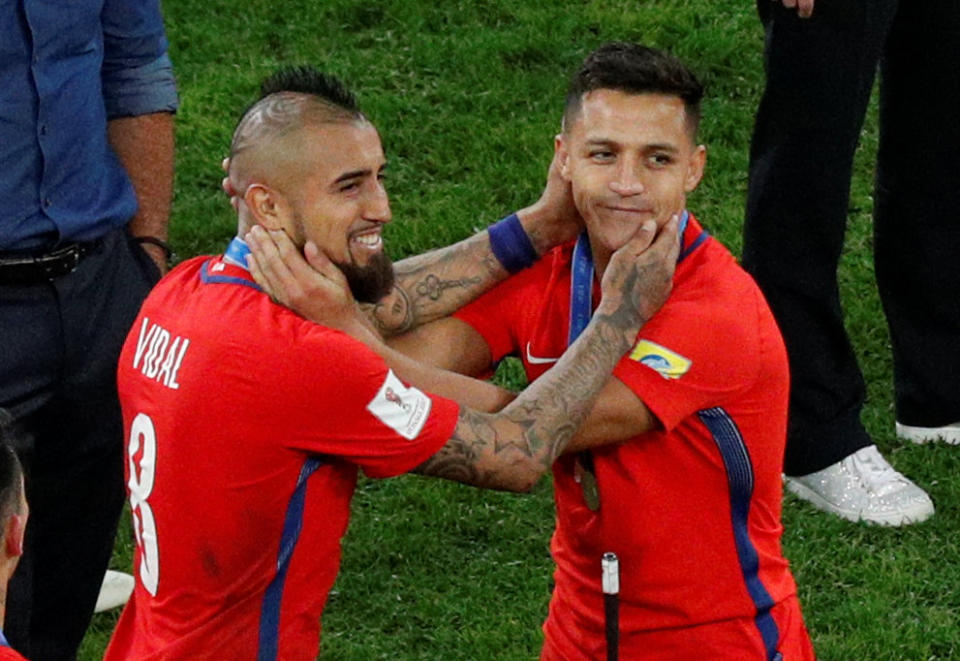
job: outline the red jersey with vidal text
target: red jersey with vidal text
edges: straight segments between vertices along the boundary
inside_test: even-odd
[[[781,474],[787,417],[788,363],[780,333],[758,288],[729,253],[690,217],[682,234],[683,246],[670,299],[642,329],[631,353],[623,358],[613,373],[639,397],[660,422],[663,429],[591,451],[599,506],[585,493],[583,465],[587,457],[563,456],[553,466],[558,521],[551,546],[556,565],[555,587],[546,624],[543,659],[606,659],[604,608],[601,587],[601,557],[611,551],[619,557],[619,647],[621,659],[777,659],[811,659],[813,655],[795,597],[795,584],[781,550]],[[495,361],[511,353],[520,356],[530,381],[542,375],[566,349],[570,323],[573,244],[559,247],[536,264],[492,290],[456,315],[484,335]],[[593,285],[593,305],[599,301],[599,285]]]
[[[452,434],[458,414],[456,403],[426,394],[401,382],[378,356],[357,341],[337,331],[304,320],[262,294],[245,270],[218,258],[200,257],[182,264],[161,281],[146,300],[122,350],[118,376],[126,435],[126,474],[137,544],[134,571],[138,583],[109,645],[105,659],[313,659],[318,655],[321,613],[337,572],[358,466],[372,477],[389,477],[409,470],[432,456]]]

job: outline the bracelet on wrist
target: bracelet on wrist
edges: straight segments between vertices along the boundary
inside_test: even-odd
[[[148,244],[158,247],[163,251],[165,260],[170,262],[174,254],[170,245],[166,242],[156,237],[150,236],[136,236],[132,239],[138,244]]]

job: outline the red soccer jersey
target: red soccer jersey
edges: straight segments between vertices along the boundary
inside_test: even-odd
[[[146,300],[124,346],[119,363],[118,381],[126,431],[128,489],[137,540],[134,572],[138,582],[109,645],[105,659],[313,659],[318,655],[321,611],[336,574],[358,465],[370,476],[387,477],[410,470],[434,454],[452,434],[458,414],[457,404],[406,386],[366,347],[340,332],[305,321],[261,293],[244,270],[214,257],[188,260],[163,279]]]
[[[728,659],[769,658],[779,649],[789,659],[813,657],[794,598],[795,585],[780,547],[781,474],[787,417],[788,363],[780,332],[756,285],[721,244],[707,236],[692,217],[683,234],[684,247],[669,300],[642,329],[632,353],[622,359],[614,372],[654,413],[664,429],[591,451],[600,503],[596,512],[586,505],[576,456],[563,456],[553,465],[558,522],[552,542],[556,585],[546,623],[544,659],[599,659],[605,657],[604,612],[601,584],[601,558],[605,552],[616,552],[620,565],[620,658],[724,658]],[[545,373],[567,347],[573,244],[558,248],[533,267],[511,278],[456,315],[483,334],[496,361],[508,354],[520,355],[530,381]],[[599,287],[594,286],[593,303],[598,303]]]

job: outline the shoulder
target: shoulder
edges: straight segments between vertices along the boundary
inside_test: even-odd
[[[673,290],[666,304],[641,331],[641,335],[667,347],[678,347],[678,352],[714,372],[731,376],[737,373],[739,382],[744,386],[753,382],[770,368],[780,369],[782,338],[759,288],[725,247],[710,237],[679,266]]]
[[[556,247],[544,255],[532,266],[510,277],[495,290],[501,289],[501,296],[509,296],[519,301],[528,302],[532,305],[539,301],[550,300],[559,286],[564,292],[568,292],[571,273],[571,267],[575,241]]]
[[[262,378],[274,377],[291,383],[318,380],[318,373],[328,374],[352,367],[356,372],[385,372],[383,360],[362,343],[337,330],[314,323],[275,303],[238,269],[213,270],[218,260],[201,256],[180,264],[159,283],[142,308],[141,315],[191,339],[194,353],[202,352],[205,361],[222,365],[243,365]]]
[[[674,289],[667,305],[679,305],[685,313],[708,319],[713,323],[718,331],[749,335],[764,323],[762,312],[767,311],[767,305],[755,281],[738,263],[736,259],[725,246],[713,237],[709,238],[678,266]]]
[[[457,311],[454,316],[463,320],[475,327],[498,324],[508,318],[525,318],[535,314],[542,301],[549,299],[553,290],[565,278],[569,281],[570,263],[573,247],[573,242],[553,249],[542,257],[530,267],[512,275],[475,300]]]
[[[564,276],[569,276],[572,257],[575,241],[554,248],[543,256],[531,266],[513,275],[500,285],[505,291],[528,291],[540,295],[549,284]]]

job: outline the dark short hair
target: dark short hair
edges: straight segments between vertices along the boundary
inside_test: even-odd
[[[10,516],[20,511],[20,501],[22,489],[22,466],[15,452],[11,446],[15,444],[17,434],[13,418],[6,409],[0,408],[0,536],[5,528],[5,524]]]
[[[633,94],[661,94],[678,97],[683,101],[691,134],[695,138],[700,118],[700,105],[704,92],[703,87],[692,72],[677,58],[669,53],[633,43],[615,42],[603,45],[588,55],[572,78],[567,95],[564,116],[564,126],[569,127],[579,112],[585,94],[598,89],[608,89]]]

